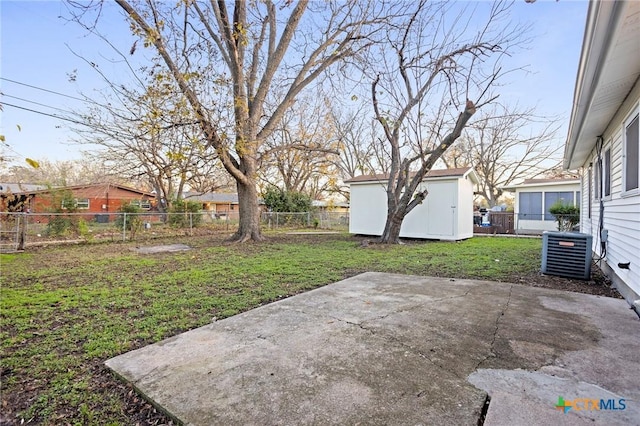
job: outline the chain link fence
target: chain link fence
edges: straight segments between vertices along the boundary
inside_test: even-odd
[[[348,231],[349,225],[349,212],[331,212],[320,211],[316,212],[302,212],[298,213],[280,212],[262,212],[261,219],[262,226],[268,229],[294,228],[311,228],[325,230],[331,230]]]
[[[167,213],[152,212],[140,213],[9,213],[0,212],[0,251],[4,252],[22,250],[27,246],[59,242],[78,241],[119,241],[146,240],[163,237],[204,234],[215,232],[232,232],[236,230],[239,222],[237,211],[220,213],[204,211],[201,212]],[[326,212],[306,212],[304,213],[262,213],[261,218],[262,229],[298,229],[305,228],[348,231],[348,213]]]

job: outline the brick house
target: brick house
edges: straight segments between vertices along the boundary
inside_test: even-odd
[[[79,213],[96,214],[103,214],[117,212],[122,205],[135,203],[143,210],[151,210],[154,204],[155,194],[118,184],[108,183],[97,183],[82,185],[32,190],[0,194],[0,207],[2,211],[9,211],[13,200],[20,198],[24,200],[22,211],[27,211],[31,213],[46,213],[56,210],[72,210]]]

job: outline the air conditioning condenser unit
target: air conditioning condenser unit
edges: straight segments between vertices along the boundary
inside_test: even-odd
[[[542,271],[543,274],[574,278],[586,280],[590,279],[592,252],[592,236],[588,234],[568,232],[543,232]]]

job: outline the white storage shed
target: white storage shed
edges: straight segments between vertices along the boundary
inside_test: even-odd
[[[401,228],[400,237],[446,240],[461,240],[473,237],[473,205],[474,189],[478,182],[478,178],[472,168],[460,168],[456,169],[431,170],[417,189],[427,188],[428,194],[423,203],[412,210],[405,218]],[[387,204],[386,191],[387,177],[383,175],[362,175],[344,182],[350,184],[350,214],[349,233],[380,236],[384,230],[387,214]]]

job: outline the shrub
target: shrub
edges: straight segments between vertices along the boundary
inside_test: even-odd
[[[289,212],[293,213],[298,212],[309,212],[312,208],[312,199],[307,195],[299,192],[289,191],[285,191],[276,187],[270,187],[265,192],[263,197],[265,205],[273,212]]]
[[[201,203],[194,201],[176,200],[171,205],[169,212],[169,224],[175,227],[184,228],[195,227],[199,226],[202,222]]]
[[[559,200],[549,208],[549,212],[556,218],[558,230],[561,231],[571,231],[580,221],[580,208],[571,204],[567,204]]]
[[[71,217],[59,216],[52,216],[49,220],[47,227],[45,232],[47,236],[64,236],[69,234],[75,230],[75,225]]]
[[[137,214],[141,212],[139,207],[131,204],[123,204],[118,211],[120,213],[127,213],[125,214],[119,214],[115,222],[115,226],[120,230],[125,229],[130,232],[130,239],[134,239],[137,232],[142,229],[142,220],[139,214]]]
[[[70,191],[66,190],[60,190],[58,191],[52,191],[50,200],[51,206],[50,212],[57,214],[55,216],[51,216],[48,222],[46,230],[46,235],[51,236],[65,236],[77,231],[77,218],[73,216],[63,216],[64,213],[76,213],[75,199]]]

